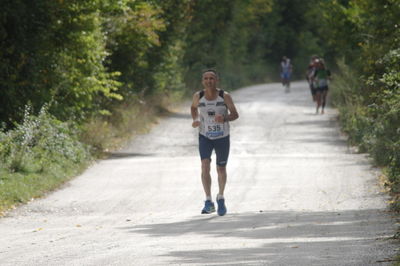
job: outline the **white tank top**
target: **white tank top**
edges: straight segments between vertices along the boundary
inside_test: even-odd
[[[200,91],[200,96],[198,108],[199,108],[200,121],[199,132],[202,135],[210,139],[217,139],[225,137],[229,135],[229,122],[219,123],[215,122],[215,115],[218,114],[223,115],[225,118],[228,114],[228,110],[226,105],[224,101],[224,91],[219,89],[217,99],[209,101],[204,96],[204,91]]]

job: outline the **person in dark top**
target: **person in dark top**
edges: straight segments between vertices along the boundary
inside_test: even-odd
[[[316,89],[316,114],[320,113],[319,112],[319,108],[321,108],[321,114],[324,114],[324,110],[326,105],[326,100],[329,87],[329,81],[331,78],[331,74],[330,70],[326,68],[325,64],[322,59],[317,59],[316,62],[316,68],[313,77],[312,82],[313,80],[313,85]]]

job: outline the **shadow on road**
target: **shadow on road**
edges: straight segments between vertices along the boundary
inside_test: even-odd
[[[153,156],[153,154],[149,153],[150,154],[142,153],[138,153],[120,152],[113,152],[109,153],[105,153],[105,160],[120,159],[130,158],[137,157],[142,157]]]
[[[188,113],[169,113],[168,116],[169,117],[173,118],[188,119],[192,119],[191,115]]]
[[[302,129],[306,128],[308,131],[301,131],[302,134],[297,133],[294,138],[290,138],[290,140],[300,143],[317,144],[323,144],[330,145],[334,147],[342,147],[347,148],[349,147],[346,138],[340,136],[340,132],[336,129],[338,129],[338,123],[336,119],[323,120],[317,119],[309,120],[292,121],[290,122],[286,121],[284,125],[290,127],[294,127]],[[291,129],[287,130],[297,132],[296,130]]]
[[[335,120],[320,120],[314,119],[316,120],[305,120],[293,122],[285,122],[286,125],[305,126],[316,126],[326,128],[330,128],[336,130],[337,128],[337,121]],[[315,114],[311,114],[314,115],[315,117]]]
[[[329,212],[307,212],[273,211],[239,214],[235,213],[220,217],[215,215],[197,216],[190,220],[172,223],[152,224],[127,227],[123,229],[135,234],[144,234],[148,236],[159,238],[161,245],[163,237],[174,237],[177,242],[188,243],[181,251],[172,251],[164,255],[175,259],[171,262],[176,264],[208,263],[234,265],[260,263],[275,265],[371,265],[388,261],[394,253],[394,241],[389,238],[395,232],[387,229],[393,228],[390,214],[381,210],[355,210],[353,211]],[[224,246],[232,246],[232,248],[217,249],[207,248],[213,244],[213,239],[217,240],[228,241]],[[210,241],[209,246],[199,241],[205,237],[213,237],[205,241]],[[198,238],[199,245],[195,244]]]

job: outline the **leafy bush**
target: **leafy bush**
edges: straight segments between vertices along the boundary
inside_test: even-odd
[[[16,204],[27,202],[33,198],[42,196],[45,193],[60,186],[64,182],[80,172],[87,164],[90,160],[90,155],[86,146],[79,141],[78,136],[79,131],[69,123],[57,120],[54,116],[50,115],[46,107],[42,108],[38,115],[33,115],[31,107],[26,107],[23,119],[21,123],[15,125],[14,129],[6,131],[4,129],[0,130],[0,213],[5,210]]]
[[[378,83],[382,86],[382,90],[379,96],[377,96],[380,104],[374,105],[373,113],[375,117],[376,125],[375,135],[377,140],[375,145],[371,147],[371,151],[375,158],[375,159],[384,164],[389,166],[389,172],[388,170],[389,179],[393,184],[393,190],[400,193],[400,109],[400,49],[390,51],[390,52],[377,62],[385,67],[385,71],[381,77],[374,83]]]
[[[334,102],[338,107],[340,111],[340,117],[343,129],[349,136],[351,142],[358,145],[362,151],[370,153],[377,165],[386,167],[386,172],[391,186],[391,192],[400,193],[400,80],[400,48],[389,52],[381,58],[377,60],[375,64],[377,69],[383,69],[380,75],[371,75],[366,81],[360,80],[356,71],[352,70],[342,62],[337,63],[341,70],[340,74],[335,79],[335,84],[333,92]],[[368,87],[367,91],[374,91],[375,93],[369,95],[366,101],[363,88]],[[400,207],[400,203],[395,200],[394,207]],[[367,105],[366,102],[373,102]]]
[[[26,107],[23,122],[19,124],[12,130],[0,133],[0,156],[1,168],[6,169],[12,172],[42,172],[55,164],[61,165],[69,163],[79,164],[81,162],[86,161],[89,157],[87,149],[78,139],[77,130],[72,128],[70,124],[58,120],[49,114],[46,107],[42,108],[38,115],[31,114],[31,108]]]

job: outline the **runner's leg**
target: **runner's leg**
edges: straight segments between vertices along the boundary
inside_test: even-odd
[[[321,113],[324,114],[324,109],[326,105],[326,101],[328,89],[325,89],[322,94],[322,109]]]
[[[309,85],[312,97],[313,102],[317,101],[316,100],[316,92],[314,87],[312,81],[310,81]]]
[[[202,160],[201,161],[202,170],[201,173],[201,177],[204,191],[207,198],[211,198],[211,186],[212,180],[211,182],[210,167],[210,159],[204,159]]]
[[[320,106],[321,106],[321,96],[322,98],[320,90],[317,90],[316,97],[316,113],[318,114]]]
[[[219,189],[219,195],[223,196],[227,180],[226,164],[227,164],[228,159],[229,155],[230,143],[230,137],[228,136],[223,138],[215,140],[214,145],[215,143],[215,150],[216,154],[218,179]]]
[[[216,199],[218,207],[217,211],[218,215],[222,216],[226,214],[227,210],[225,203],[224,191],[227,180],[226,165],[228,160],[230,144],[229,136],[214,141],[215,146],[215,150],[217,159],[217,170],[218,174],[219,192]]]
[[[201,135],[199,135],[199,149],[201,160],[201,178],[205,194],[206,194],[207,199],[211,199],[211,179],[210,170],[211,154],[214,147],[212,141],[205,137]]]
[[[218,177],[219,191],[218,195],[224,195],[225,185],[226,187],[227,177],[226,166],[217,166]]]

